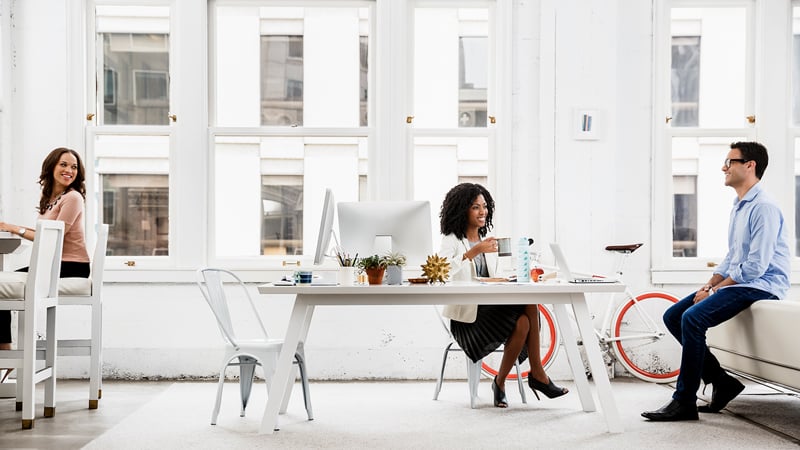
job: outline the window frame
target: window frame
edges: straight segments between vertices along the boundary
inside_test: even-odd
[[[411,74],[408,63],[412,44],[396,37],[408,34],[409,15],[416,4],[435,4],[454,7],[491,4],[498,11],[493,24],[497,39],[490,50],[496,52],[497,69],[490,76],[498,76],[495,110],[499,122],[489,133],[493,134],[497,151],[489,156],[489,186],[499,197],[511,191],[511,180],[497,176],[506,165],[496,157],[511,154],[511,41],[512,7],[510,3],[491,0],[459,2],[452,0],[422,1],[406,0],[312,0],[301,3],[314,6],[369,4],[375,11],[370,27],[369,126],[346,130],[321,128],[300,130],[232,127],[224,129],[213,125],[215,87],[214,48],[211,42],[214,5],[229,4],[251,6],[263,3],[255,0],[209,0],[202,5],[174,0],[90,0],[81,14],[84,26],[71,29],[72,41],[83,43],[85,57],[72,64],[76,79],[81,80],[84,102],[74,108],[74,123],[84,144],[87,167],[87,191],[99,193],[87,201],[87,242],[93,246],[93,225],[102,218],[102,192],[97,192],[93,142],[97,135],[136,134],[135,127],[120,125],[97,127],[97,94],[102,108],[103,92],[95,92],[96,51],[94,17],[95,5],[150,6],[170,6],[170,112],[179,118],[159,128],[150,125],[143,133],[169,135],[169,215],[170,237],[169,256],[109,256],[106,279],[110,282],[190,282],[194,280],[194,270],[201,265],[219,264],[242,273],[246,280],[263,280],[287,271],[281,257],[235,258],[215,258],[212,167],[214,138],[221,135],[286,135],[337,136],[341,133],[369,137],[368,183],[360,181],[360,196],[371,199],[392,200],[410,199],[413,195],[412,174],[413,160],[407,151],[384,151],[385,148],[408,149],[408,131],[405,120],[410,111],[408,100]],[[298,1],[276,0],[269,4],[298,7]],[[207,76],[196,76],[198,67],[205,67]],[[313,252],[306,250],[301,260],[311,260]],[[204,152],[183,150],[200,147]],[[127,265],[128,261],[136,261],[135,267]]]
[[[377,99],[376,88],[376,68],[377,27],[378,2],[373,0],[317,1],[254,0],[245,2],[234,0],[210,0],[208,4],[209,40],[213,40],[216,32],[215,11],[216,6],[238,6],[242,4],[250,4],[269,7],[290,5],[294,7],[366,7],[370,17],[368,65],[370,69],[368,83],[368,126],[344,127],[326,127],[262,125],[250,127],[219,125],[216,120],[217,115],[215,97],[216,47],[210,46],[208,63],[209,77],[209,117],[214,118],[207,129],[208,167],[213,168],[216,157],[216,139],[221,136],[265,138],[274,137],[297,138],[366,138],[369,151],[368,162],[374,157],[377,138],[375,120]],[[215,251],[217,243],[216,206],[214,200],[216,180],[214,169],[208,172],[208,203],[206,253],[209,264],[247,270],[287,271],[300,265],[311,265],[314,257],[314,249],[304,249],[303,255],[267,255],[226,257],[217,255]],[[333,261],[321,267],[332,267]]]
[[[651,227],[653,245],[651,270],[652,284],[687,284],[704,283],[713,271],[712,265],[720,262],[724,254],[711,257],[672,257],[672,154],[671,139],[677,137],[708,137],[756,140],[765,144],[770,152],[770,165],[764,180],[765,187],[781,206],[788,229],[794,230],[794,204],[793,147],[789,152],[789,116],[791,97],[785,95],[787,84],[790,80],[787,58],[791,32],[786,32],[793,0],[781,0],[766,2],[755,0],[656,0],[654,20],[653,134],[654,140],[651,172],[653,194]],[[746,69],[745,111],[755,116],[755,123],[737,128],[670,127],[665,119],[671,112],[670,83],[671,26],[671,7],[731,7],[742,6],[746,8],[748,38],[745,63],[731,63],[733,70]],[[793,272],[800,272],[800,259],[793,257]],[[789,234],[790,246],[794,241],[793,230]],[[724,229],[718,231],[727,233],[727,215]],[[793,273],[793,279],[800,279],[800,273]],[[736,194],[731,190],[731,202]]]
[[[104,214],[104,195],[96,162],[98,154],[95,144],[97,138],[102,136],[165,137],[168,141],[168,175],[169,202],[168,206],[169,226],[169,254],[156,256],[138,255],[108,255],[106,266],[109,271],[127,273],[119,279],[131,279],[129,273],[174,268],[179,265],[178,253],[182,251],[175,236],[181,219],[177,217],[177,202],[181,202],[173,195],[180,190],[174,177],[178,163],[176,159],[179,128],[176,122],[168,121],[168,125],[107,125],[102,122],[105,92],[104,85],[95,82],[105,76],[105,69],[99,64],[103,57],[103,42],[98,37],[96,9],[104,6],[127,7],[147,6],[168,8],[169,70],[166,75],[167,107],[169,112],[177,104],[179,95],[172,82],[180,78],[177,65],[181,59],[175,55],[176,43],[178,4],[177,0],[142,0],[138,1],[116,0],[91,0],[86,4],[85,35],[87,52],[85,73],[86,87],[86,109],[90,112],[86,119],[84,137],[87,192],[95,192],[95,196],[86,196],[87,245],[93,245],[94,235],[88,230],[93,230],[96,223],[101,222]],[[164,175],[163,170],[154,170],[145,174]],[[128,154],[124,158],[136,158],[136,155]],[[118,278],[113,275],[107,280],[114,281]],[[125,174],[139,174],[134,171]]]

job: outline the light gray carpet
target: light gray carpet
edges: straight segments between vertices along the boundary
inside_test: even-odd
[[[733,401],[726,407],[726,413],[756,424],[765,424],[776,433],[784,433],[788,439],[793,439],[800,448],[800,394],[787,395],[778,392],[765,386],[742,380],[746,385],[746,389]],[[707,392],[711,391],[710,386]]]
[[[86,449],[275,448],[285,449],[304,448],[582,448],[797,448],[796,442],[729,413],[702,415],[699,422],[650,423],[638,416],[642,411],[655,409],[670,399],[671,387],[618,378],[612,384],[626,431],[619,434],[607,433],[602,413],[583,413],[577,395],[573,392],[562,398],[537,402],[529,392],[528,405],[521,404],[515,384],[508,384],[511,408],[504,410],[492,407],[489,381],[480,386],[481,406],[470,410],[466,381],[446,382],[438,401],[432,401],[433,382],[392,382],[312,383],[311,389],[316,421],[306,421],[301,392],[297,385],[286,415],[281,416],[280,431],[272,435],[257,435],[266,396],[262,384],[256,385],[246,418],[238,417],[238,386],[233,382],[227,384],[218,426],[209,425],[215,390],[214,383],[176,383],[111,429],[87,445]],[[795,404],[788,417],[796,424],[800,414],[800,399],[790,398]]]

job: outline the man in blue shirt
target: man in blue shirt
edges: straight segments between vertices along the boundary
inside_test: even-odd
[[[718,412],[745,388],[741,383],[723,370],[706,345],[706,330],[730,319],[758,300],[783,298],[790,286],[790,255],[783,216],[778,206],[763,190],[760,182],[768,162],[767,150],[763,145],[753,142],[737,142],[732,144],[722,169],[725,175],[725,185],[733,188],[737,195],[731,211],[728,235],[728,252],[706,285],[669,308],[664,315],[664,321],[668,329],[682,345],[681,366],[676,388],[671,401],[658,410],[643,412],[642,416],[652,421],[698,420],[698,412]],[[707,405],[696,407],[696,395],[701,380],[713,386],[712,401]]]

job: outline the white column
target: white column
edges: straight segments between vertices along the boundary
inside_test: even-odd
[[[550,172],[543,163],[540,152],[540,61],[540,6],[538,1],[524,1],[513,3],[512,18],[512,78],[511,104],[513,121],[511,125],[512,133],[510,166],[511,178],[510,194],[500,198],[510,198],[510,203],[503,208],[511,211],[512,237],[527,236],[540,240],[541,222],[553,214],[544,207],[552,206],[542,199],[540,186],[541,174]]]

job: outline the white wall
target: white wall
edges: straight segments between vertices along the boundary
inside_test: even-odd
[[[548,0],[515,2],[515,15],[530,21],[515,20],[514,40],[517,74],[514,93],[515,150],[527,164],[514,166],[511,189],[524,188],[512,197],[516,202],[526,198],[533,210],[531,221],[542,250],[546,241],[559,240],[576,268],[610,269],[611,261],[602,249],[609,243],[643,242],[647,245],[633,256],[626,278],[635,291],[650,287],[651,135],[652,112],[651,103],[651,4],[637,0],[598,2]],[[220,341],[211,314],[193,283],[107,283],[104,298],[104,370],[109,377],[140,378],[212,376],[217,367]],[[16,53],[12,159],[1,163],[2,179],[13,178],[13,184],[1,183],[0,210],[9,214],[1,219],[16,223],[28,223],[39,193],[34,178],[44,153],[67,141],[65,81],[60,75],[67,70],[66,52],[52,52],[53,45],[65,42],[64,1],[28,0],[16,3],[14,42]],[[324,308],[317,309],[307,344],[310,375],[314,378],[337,379],[364,378],[434,378],[446,338],[431,307],[370,307]],[[291,298],[263,300],[262,312],[276,337],[284,333],[290,310]],[[575,140],[573,134],[575,109],[598,110],[599,140]],[[88,314],[62,308],[59,335],[73,338],[88,329]],[[59,370],[66,376],[85,376],[84,362],[64,360]],[[557,378],[569,376],[563,356],[550,373]],[[448,376],[465,377],[463,360],[449,365]],[[677,294],[685,294],[689,288],[669,286]],[[591,307],[603,311],[599,298]]]

